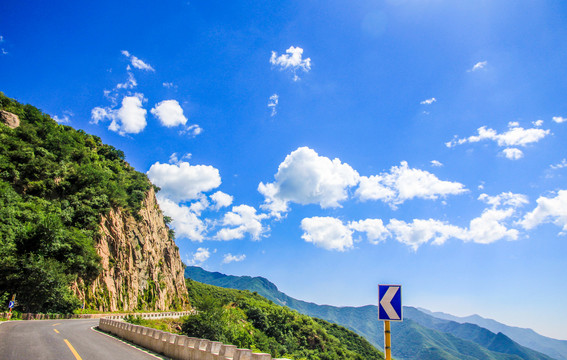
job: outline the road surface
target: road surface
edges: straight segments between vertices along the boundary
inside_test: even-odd
[[[92,329],[98,325],[99,319],[87,319],[83,320],[46,320],[12,321],[0,323],[0,360],[22,360],[31,359],[54,360],[122,360],[126,359],[145,360],[167,359],[164,357],[151,354],[144,349],[135,347],[106,334]]]

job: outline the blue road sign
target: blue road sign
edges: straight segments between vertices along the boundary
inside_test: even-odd
[[[9,301],[9,307],[10,309],[14,307],[15,304],[14,301]]]
[[[403,321],[402,306],[401,285],[378,285],[378,319],[386,321]]]

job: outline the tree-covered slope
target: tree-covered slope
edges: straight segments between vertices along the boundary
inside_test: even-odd
[[[0,92],[0,109],[19,116],[20,125],[12,129],[0,121],[0,232],[0,306],[5,307],[11,294],[16,294],[17,310],[28,312],[67,312],[79,307],[79,301],[68,285],[80,278],[88,282],[96,278],[100,271],[100,262],[95,247],[101,215],[107,214],[111,208],[118,208],[137,217],[144,197],[151,185],[145,174],[137,172],[125,161],[123,152],[103,143],[100,138],[55,122],[51,117],[30,105],[23,105]]]
[[[468,359],[482,360],[487,359],[501,360],[538,359],[550,359],[544,355],[520,346],[509,339],[484,329],[477,331],[466,332],[466,328],[440,328],[447,322],[430,317],[416,309],[404,307],[404,322],[392,323],[393,356],[398,359],[443,359],[447,360]],[[198,267],[186,267],[185,276],[196,280],[219,286],[242,289],[253,289],[263,296],[278,304],[285,305],[302,313],[345,326],[363,336],[374,345],[380,348],[383,344],[383,334],[382,323],[377,321],[377,307],[371,305],[360,307],[337,307],[326,305],[319,305],[294,299],[279,291],[275,285],[264,278],[244,276],[240,277],[208,272]],[[430,323],[426,323],[424,319],[429,319]],[[435,325],[439,325],[440,329],[436,329]]]
[[[383,359],[383,355],[362,337],[344,327],[304,315],[285,307],[279,306],[257,294],[252,292],[223,288],[204,284],[188,279],[189,296],[191,303],[196,305],[199,310],[198,314],[187,317],[181,327],[184,333],[189,336],[200,337],[270,353],[275,357],[283,357],[294,359],[332,360],[355,359],[364,360]]]

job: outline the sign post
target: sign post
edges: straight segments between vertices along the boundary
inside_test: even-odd
[[[8,320],[10,320],[12,315],[12,310],[15,305],[15,299],[16,295],[14,293],[11,300],[9,303],[9,309]]]
[[[401,285],[378,285],[378,320],[384,321],[384,342],[385,360],[391,360],[391,338],[390,321],[403,321],[403,311],[401,297]]]

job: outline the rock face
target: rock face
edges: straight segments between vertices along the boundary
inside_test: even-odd
[[[101,218],[100,227],[101,236],[96,245],[97,251],[101,257],[102,273],[90,284],[85,284],[80,278],[72,287],[80,299],[84,299],[87,308],[92,308],[103,311],[113,311],[122,310],[127,311],[139,309],[156,310],[182,309],[188,307],[188,298],[184,275],[184,266],[180,258],[178,249],[173,240],[169,235],[169,229],[164,222],[163,216],[156,201],[154,189],[152,187],[148,192],[139,214],[142,220],[137,220],[131,215],[123,213],[120,209],[111,210],[109,214]]]
[[[0,110],[0,122],[4,123],[4,124],[13,129],[18,127],[20,124],[20,120],[18,116],[12,113],[2,110]]]

